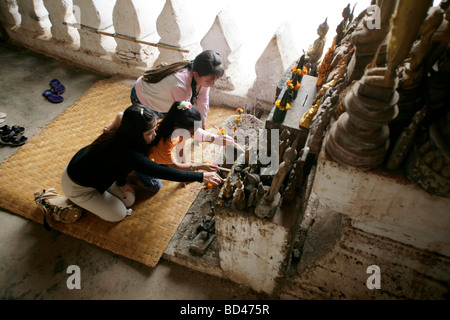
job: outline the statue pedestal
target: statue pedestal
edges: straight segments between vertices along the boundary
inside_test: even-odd
[[[215,216],[215,230],[219,253],[219,264],[225,278],[248,286],[259,292],[264,292],[270,295],[276,292],[279,282],[286,270],[296,231],[296,227],[301,216],[301,201],[299,200],[285,207],[276,206],[272,217],[263,219],[244,211],[232,210],[226,207],[216,206],[214,210]],[[264,202],[264,195],[259,201]]]
[[[259,199],[254,210],[254,214],[259,217],[262,218],[271,218],[275,215],[276,211],[279,206],[281,202],[281,195],[279,192],[271,199],[266,199],[264,196]]]
[[[353,167],[340,164],[329,158],[323,146],[317,161],[317,167],[312,192],[318,197],[320,204],[330,209],[344,214],[351,218],[362,229],[368,232],[393,239],[415,247],[436,252],[446,256],[450,256],[450,240],[448,236],[450,228],[450,220],[448,214],[450,199],[427,193],[405,177],[399,170],[392,172],[387,172],[381,169],[377,169],[370,171],[363,171]]]

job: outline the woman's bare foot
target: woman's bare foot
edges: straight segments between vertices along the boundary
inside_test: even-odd
[[[105,126],[103,130],[105,132],[117,129],[119,128],[122,120],[123,114],[123,112],[119,112],[114,120],[109,124]]]

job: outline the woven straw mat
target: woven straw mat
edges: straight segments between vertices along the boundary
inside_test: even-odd
[[[62,193],[60,178],[63,170],[75,153],[82,147],[93,141],[102,131],[103,127],[111,122],[119,111],[124,111],[130,104],[130,85],[108,79],[97,82],[72,105],[64,111],[16,152],[0,164],[0,207],[6,210],[42,224],[43,216],[34,201],[34,193],[45,189],[54,188]],[[54,229],[151,267],[155,267],[182,220],[203,185],[198,182],[191,183],[184,187],[179,182],[163,181],[163,187],[158,193],[143,197],[137,196],[137,200],[133,207],[132,215],[117,223],[106,222],[89,212],[85,211],[82,218],[74,224],[55,223]],[[208,119],[218,123],[235,112],[229,108],[211,107]],[[203,155],[207,157],[208,147],[204,147]],[[216,129],[206,128],[212,133]]]

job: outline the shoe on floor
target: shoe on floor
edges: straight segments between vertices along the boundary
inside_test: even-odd
[[[43,93],[44,96],[50,101],[54,103],[59,103],[65,100],[64,99],[64,98],[58,94],[57,94],[50,90],[45,90]]]
[[[60,94],[64,93],[65,91],[65,87],[58,79],[54,79],[50,81],[50,85],[55,93]]]
[[[15,146],[19,146],[24,144],[24,143],[29,139],[21,134],[23,133],[16,133],[13,131],[9,132],[11,133],[0,135],[0,144]]]

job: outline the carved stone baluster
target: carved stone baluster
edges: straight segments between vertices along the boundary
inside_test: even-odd
[[[112,33],[114,32],[112,20],[112,15],[114,3],[113,1],[105,0],[94,0],[90,1],[78,0],[74,0],[74,5],[77,5],[80,9],[80,16],[81,24],[88,27],[101,30],[107,32]],[[79,29],[80,39],[80,51],[87,52],[94,56],[93,58],[100,56],[109,59],[110,54],[115,51],[116,43],[114,38],[96,33],[89,29],[83,27]]]
[[[202,50],[197,38],[197,31],[195,27],[195,19],[203,19],[199,16],[197,18],[189,7],[193,4],[186,1],[167,0],[163,9],[157,20],[157,30],[161,38],[161,42],[167,44],[189,50],[189,53],[180,52],[175,50],[161,50],[160,54],[155,64],[166,63],[171,63],[184,60],[194,59]]]
[[[292,31],[289,27],[287,23],[283,23],[277,30],[267,45],[262,54],[256,63],[255,69],[256,71],[256,79],[253,86],[249,91],[248,96],[248,105],[259,105],[266,110],[271,110],[275,101],[274,99],[277,89],[277,84],[285,71],[298,57],[298,51],[292,49],[293,39]]]
[[[29,38],[35,38],[39,37],[42,39],[51,37],[50,28],[51,24],[48,16],[48,12],[44,6],[43,0],[17,0],[17,4],[21,15],[21,22],[19,32],[25,34]]]
[[[15,29],[20,27],[21,20],[21,16],[19,13],[17,3],[13,1],[12,2],[8,1],[0,1],[0,19],[4,27],[7,31],[11,30],[15,30]]]
[[[202,48],[208,49],[212,48],[220,54],[222,61],[222,65],[225,71],[223,76],[216,81],[215,85],[211,89],[213,93],[209,94],[213,100],[215,96],[229,93],[239,96],[245,96],[245,93],[249,90],[252,83],[250,80],[256,77],[253,64],[248,62],[248,52],[249,48],[244,45],[244,41],[241,35],[238,24],[230,8],[221,11],[217,16],[213,24],[201,42]],[[245,98],[240,101],[235,101],[234,104],[241,106],[245,104]]]
[[[73,0],[47,0],[45,3],[47,9],[49,13],[49,18],[52,24],[51,28],[52,38],[57,41],[72,46],[73,49],[77,49],[79,47],[80,37],[78,31],[75,27],[68,25],[64,25],[63,22],[65,22],[69,24],[73,24],[77,22],[74,15],[73,10]]]
[[[156,31],[156,20],[164,5],[164,0],[155,1],[137,0],[117,0],[114,8],[113,15],[114,29],[117,34],[136,38],[136,39],[151,43],[156,43],[161,39]],[[114,59],[122,63],[124,62],[140,68],[144,71],[152,67],[159,54],[159,48],[122,39],[116,38],[117,45]]]

